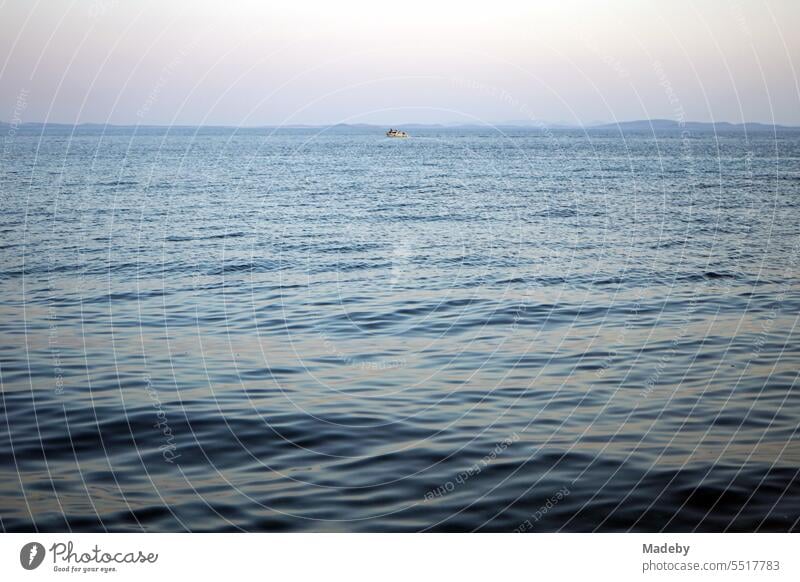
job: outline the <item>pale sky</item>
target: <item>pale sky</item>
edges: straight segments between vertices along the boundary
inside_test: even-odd
[[[0,120],[114,123],[248,125],[309,123],[502,122],[525,120],[578,123],[657,118],[709,121],[754,121],[800,125],[800,93],[797,74],[800,63],[800,4],[797,0],[559,1],[490,2],[417,0],[390,2],[350,0],[318,2],[71,0],[0,0]]]

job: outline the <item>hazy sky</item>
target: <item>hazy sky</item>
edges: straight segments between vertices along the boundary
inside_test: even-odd
[[[371,122],[379,123],[537,120],[572,123],[657,118],[730,121],[758,121],[800,125],[800,94],[797,75],[800,53],[800,0],[597,1],[447,2],[433,0],[392,2],[341,0],[326,2],[236,2],[100,0],[0,0],[0,120],[169,124],[251,124]]]

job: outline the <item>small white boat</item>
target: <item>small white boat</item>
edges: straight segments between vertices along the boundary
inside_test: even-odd
[[[397,138],[405,138],[410,137],[408,133],[404,131],[393,129],[389,129],[386,133],[387,138],[388,137]]]

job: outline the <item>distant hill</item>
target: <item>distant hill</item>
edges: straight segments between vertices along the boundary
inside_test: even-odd
[[[739,124],[735,124],[727,122],[686,122],[682,124],[675,120],[661,119],[652,119],[603,124],[591,126],[590,129],[597,129],[631,131],[715,131],[719,132],[734,131],[773,131],[796,130],[800,128],[796,127],[780,125],[774,125],[755,122],[750,122]]]

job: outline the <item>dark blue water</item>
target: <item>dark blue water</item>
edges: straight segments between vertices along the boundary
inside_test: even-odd
[[[800,255],[800,133],[632,133],[559,131],[419,130],[408,140],[386,139],[379,130],[54,129],[21,131],[6,139],[3,160],[0,273],[2,416],[0,424],[0,514],[3,530],[518,531],[784,531],[797,529],[800,512],[800,393],[796,384],[800,367]]]

